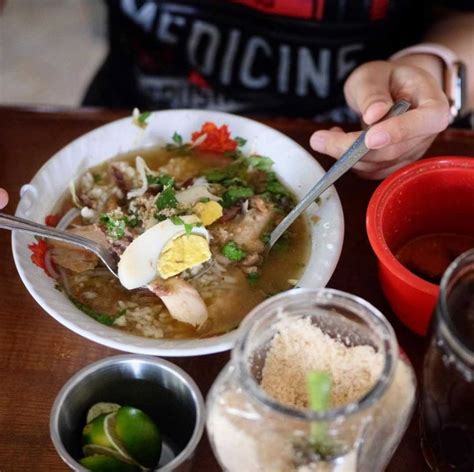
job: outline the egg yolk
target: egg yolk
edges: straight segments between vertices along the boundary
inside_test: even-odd
[[[204,237],[192,234],[190,235],[183,235],[167,243],[160,255],[158,262],[158,270],[159,274],[163,279],[167,279],[184,271],[205,262],[211,258],[211,254],[208,242]]]

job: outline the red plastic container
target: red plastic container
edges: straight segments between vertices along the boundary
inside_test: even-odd
[[[448,156],[422,160],[401,169],[381,183],[374,193],[369,203],[366,222],[369,241],[378,259],[380,282],[385,295],[394,311],[404,324],[418,334],[425,335],[438,295],[438,286],[422,279],[405,268],[396,258],[394,254],[407,242],[419,236],[435,233],[452,233],[470,236],[474,236],[474,158]]]

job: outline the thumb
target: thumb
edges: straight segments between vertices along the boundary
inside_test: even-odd
[[[391,70],[390,65],[382,61],[375,61],[364,64],[358,68],[350,75],[345,84],[344,91],[349,106],[362,116],[363,121],[369,125],[377,121],[385,115],[393,104],[393,102],[390,92],[390,78]]]

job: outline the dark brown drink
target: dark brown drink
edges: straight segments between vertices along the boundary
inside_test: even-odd
[[[450,267],[443,278],[440,289],[440,296],[431,327],[431,336],[424,363],[421,425],[423,453],[432,470],[443,471],[474,472],[474,251],[469,251],[455,261]]]

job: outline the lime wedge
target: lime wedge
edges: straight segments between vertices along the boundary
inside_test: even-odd
[[[85,457],[79,461],[82,465],[88,469],[93,472],[139,472],[140,468],[134,465],[128,464],[117,459],[111,456],[103,455],[96,455],[98,454]]]
[[[120,407],[120,405],[115,403],[100,402],[93,405],[89,410],[87,414],[86,422],[89,423],[102,414],[106,414],[116,412]]]
[[[84,427],[82,435],[83,445],[92,444],[108,447],[113,447],[113,445],[108,438],[105,432],[104,425],[107,414],[102,414],[97,417],[92,421],[90,422]]]
[[[157,427],[151,418],[142,411],[133,407],[123,406],[115,413],[115,433],[121,443],[125,448],[129,455],[134,459],[142,466],[151,468],[157,465],[160,458],[162,442],[160,433]]]
[[[116,417],[117,413],[111,413],[105,418],[104,425],[104,430],[108,440],[114,449],[122,456],[123,460],[133,463],[138,465],[136,461],[131,457],[128,451],[120,439],[117,435],[116,430]]]

